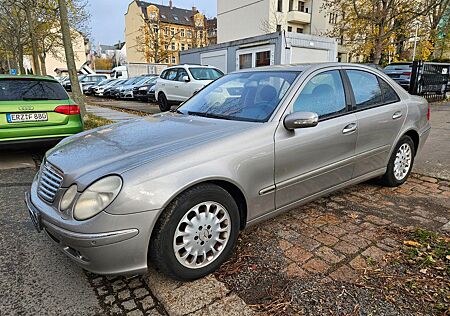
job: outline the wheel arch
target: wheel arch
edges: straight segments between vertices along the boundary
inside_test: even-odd
[[[412,140],[414,144],[414,152],[416,155],[419,147],[420,138],[419,134],[416,130],[412,129],[408,130],[402,135],[405,136],[409,136]]]

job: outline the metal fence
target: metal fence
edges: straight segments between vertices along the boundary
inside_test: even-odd
[[[409,92],[415,95],[420,95],[431,101],[437,101],[445,99],[447,91],[450,91],[450,86],[449,82],[450,78],[450,64],[442,63],[437,63],[418,61],[413,61]]]

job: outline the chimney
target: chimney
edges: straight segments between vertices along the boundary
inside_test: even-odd
[[[173,8],[173,4],[172,0],[169,0],[169,6],[171,10]]]
[[[192,11],[195,13],[197,13],[197,7],[196,6],[192,6]]]

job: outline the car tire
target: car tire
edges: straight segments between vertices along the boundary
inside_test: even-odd
[[[414,143],[410,137],[404,134],[400,139],[394,149],[389,160],[386,172],[381,179],[381,183],[386,186],[391,187],[395,187],[400,185],[404,183],[407,179],[412,170],[413,165],[415,156],[415,147]]]
[[[165,112],[169,111],[171,107],[164,93],[160,93],[158,97],[158,99],[159,107],[161,112]]]
[[[153,231],[150,243],[149,260],[153,262],[156,268],[163,273],[172,278],[185,281],[198,279],[215,271],[232,254],[240,229],[240,218],[237,203],[229,193],[219,186],[212,184],[201,184],[182,193],[173,200],[166,208],[158,220]],[[194,230],[185,230],[193,225]],[[203,254],[197,257],[198,252]]]

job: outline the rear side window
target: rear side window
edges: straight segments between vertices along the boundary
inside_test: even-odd
[[[305,86],[294,104],[294,112],[313,112],[318,114],[319,118],[322,118],[337,115],[346,111],[346,104],[344,88],[340,74],[338,70],[331,71],[327,71],[314,76]]]
[[[347,70],[347,72],[354,94],[357,109],[365,108],[383,104],[382,103],[382,94],[380,86],[376,75],[364,71],[356,70]]]
[[[178,69],[170,69],[167,73],[165,78],[163,79],[170,80],[175,80],[177,76],[178,72]]]
[[[396,92],[395,91],[390,85],[380,78],[379,80],[383,96],[383,103],[386,104],[391,103],[398,102],[400,99]]]
[[[206,68],[203,67],[199,68],[189,68],[190,73],[191,71],[192,77],[196,80],[215,80],[223,76],[223,73],[216,69],[212,68]]]
[[[31,80],[9,79],[0,80],[0,101],[44,100],[68,100],[69,98],[63,87],[57,82],[41,80]]]

